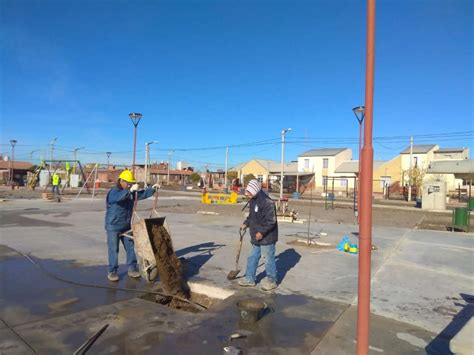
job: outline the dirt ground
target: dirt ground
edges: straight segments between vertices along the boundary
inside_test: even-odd
[[[434,230],[448,230],[452,217],[451,213],[429,212],[412,207],[407,202],[401,201],[377,201],[373,204],[373,225]],[[188,213],[216,213],[233,216],[243,216],[243,204],[231,205],[205,205],[200,202],[199,193],[177,193],[173,191],[160,190],[160,197],[165,197],[158,202],[158,209],[163,212]],[[357,224],[350,200],[339,200],[334,202],[334,209],[325,209],[323,200],[319,197],[314,199],[311,208],[311,220],[315,222],[326,223]],[[0,199],[32,199],[41,198],[42,188],[31,192],[25,189],[13,190],[3,186],[0,190]],[[289,202],[289,207],[297,212],[299,218],[308,219],[310,210],[310,201],[293,201]],[[78,191],[64,191],[63,199],[74,198]],[[104,189],[100,189],[95,192],[98,199],[104,198],[107,191]],[[471,213],[471,225],[474,225],[474,213]],[[82,197],[87,197],[85,190]]]

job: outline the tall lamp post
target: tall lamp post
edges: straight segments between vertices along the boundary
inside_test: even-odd
[[[136,154],[136,143],[137,131],[137,127],[142,117],[142,114],[140,113],[133,113],[133,112],[129,114],[129,118],[131,119],[132,123],[134,126],[134,147],[133,154],[132,171],[135,172]]]
[[[363,355],[368,354],[369,348],[370,312],[370,305],[371,259],[372,231],[372,198],[373,154],[372,136],[373,124],[374,69],[375,53],[375,14],[376,0],[367,0],[367,7],[366,59],[365,92],[365,110],[364,143],[362,151],[361,168],[360,195],[361,199],[360,203],[359,224],[359,253],[358,276],[358,297],[357,320],[357,342],[356,349],[358,355]]]
[[[148,168],[150,157],[149,150],[150,150],[149,146],[152,144],[159,143],[156,141],[153,141],[145,143],[145,181],[145,185],[147,184],[148,180]]]
[[[76,172],[77,158],[77,152],[80,150],[84,149],[86,147],[82,146],[84,147],[74,148],[73,154],[74,152],[74,161],[73,174],[77,173]]]
[[[360,208],[359,210],[360,204],[360,185],[361,169],[361,165],[362,143],[362,132],[363,122],[365,115],[365,106],[357,106],[352,109],[352,110],[356,117],[358,122],[359,122],[359,148],[358,153],[359,161],[358,168],[357,191],[357,208],[356,215],[358,219]]]
[[[285,133],[286,133],[292,130],[292,128],[288,128],[286,129],[282,129],[281,134],[281,142],[282,146],[281,159],[281,165],[280,184],[280,201],[283,197],[283,191],[284,167],[284,151]]]
[[[38,151],[40,151],[40,149],[37,149],[30,152],[30,160],[33,164],[33,154]]]
[[[12,148],[11,168],[10,173],[10,179],[11,187],[13,190],[14,186],[14,148],[17,142],[17,140],[10,140],[10,141]]]

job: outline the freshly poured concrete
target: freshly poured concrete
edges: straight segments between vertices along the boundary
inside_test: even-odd
[[[338,328],[345,332],[344,324],[354,331],[355,319],[350,305],[356,305],[357,285],[357,256],[337,251],[292,246],[285,243],[297,238],[294,234],[307,231],[307,225],[280,224],[280,240],[277,246],[277,264],[281,284],[274,294],[245,290],[226,280],[227,273],[235,267],[234,259],[238,243],[238,228],[243,218],[194,214],[167,214],[177,256],[186,257],[191,280],[237,292],[215,308],[197,315],[183,313],[137,299],[137,295],[118,291],[81,288],[50,279],[10,251],[3,249],[0,258],[0,282],[8,287],[0,289],[1,318],[9,325],[0,328],[0,350],[14,343],[21,345],[8,326],[43,352],[75,349],[107,321],[111,326],[93,348],[118,353],[129,351],[148,352],[163,349],[175,348],[183,353],[213,353],[227,344],[223,339],[239,329],[234,303],[249,291],[276,304],[275,311],[261,320],[262,333],[254,331],[247,338],[234,341],[249,353],[262,353],[290,347],[296,353],[310,353],[318,344],[332,346],[330,340],[320,342],[328,330],[339,340]],[[465,234],[374,227],[373,241],[379,249],[373,252],[372,310],[380,317],[373,317],[373,330],[378,332],[377,339],[387,336],[391,341],[381,345],[371,342],[371,346],[393,354],[394,344],[417,351],[423,343],[407,331],[395,339],[388,330],[383,334],[383,327],[392,327],[394,323],[401,329],[417,329],[425,343],[446,344],[446,340],[453,335],[447,332],[435,337],[452,323],[454,315],[467,308],[460,294],[474,295],[473,262],[474,238]],[[66,279],[110,286],[105,277],[107,259],[105,233],[103,229],[104,201],[77,200],[58,204],[40,201],[24,201],[4,202],[1,206],[0,243],[33,255],[50,271]],[[311,232],[318,233],[322,230],[328,234],[319,240],[335,245],[346,235],[356,242],[357,226],[352,225],[312,223]],[[146,289],[146,284],[125,277],[124,254],[121,248],[121,279],[119,286]],[[250,244],[245,240],[239,269],[244,270]],[[343,343],[348,352],[353,352],[354,338],[348,337]],[[140,204],[141,209],[150,208],[151,201]],[[146,216],[150,210],[141,212]]]

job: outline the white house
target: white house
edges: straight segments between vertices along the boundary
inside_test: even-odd
[[[348,148],[317,148],[304,152],[298,156],[298,173],[315,173],[315,189],[323,189],[326,181],[329,176],[333,177],[344,176],[344,174],[336,173],[336,168],[344,161],[352,160],[352,150]],[[348,183],[352,189],[353,187],[353,179],[345,179],[344,178],[335,181],[335,189],[342,190],[340,189],[346,189]]]

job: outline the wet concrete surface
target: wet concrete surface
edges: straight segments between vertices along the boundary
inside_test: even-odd
[[[50,277],[31,263],[27,259],[8,248],[0,245],[0,282],[2,286],[0,290],[0,318],[10,326],[16,326],[80,311],[94,307],[136,297],[138,293],[88,287],[83,287],[64,282]],[[124,271],[120,276],[121,280],[117,283],[111,283],[105,280],[106,266],[83,266],[72,261],[45,259],[34,259],[40,265],[53,274],[58,275],[63,279],[86,284],[110,287],[123,287],[133,289],[144,289],[151,287],[143,281],[129,278]]]
[[[244,289],[208,310],[197,314],[183,312],[140,299],[137,294],[118,291],[82,287],[68,284],[50,277],[36,268],[23,257],[16,254],[6,247],[0,247],[1,283],[6,286],[0,290],[0,317],[5,323],[5,328],[1,330],[0,351],[24,353],[28,348],[13,330],[38,352],[43,353],[72,352],[105,323],[111,326],[101,337],[94,347],[94,351],[100,353],[168,353],[175,351],[181,354],[202,354],[221,353],[223,347],[230,344],[229,336],[234,333],[243,333],[245,338],[231,341],[249,353],[278,353],[290,350],[295,354],[306,354],[312,350],[348,305],[319,300],[302,295],[290,295],[268,294],[253,289]],[[92,268],[62,261],[38,259],[39,264],[65,279],[88,283],[97,283],[97,279],[103,278],[103,267]],[[248,297],[262,299],[269,307],[265,316],[254,325],[242,324],[236,305],[237,301]],[[124,277],[119,286],[143,289],[150,286]]]

